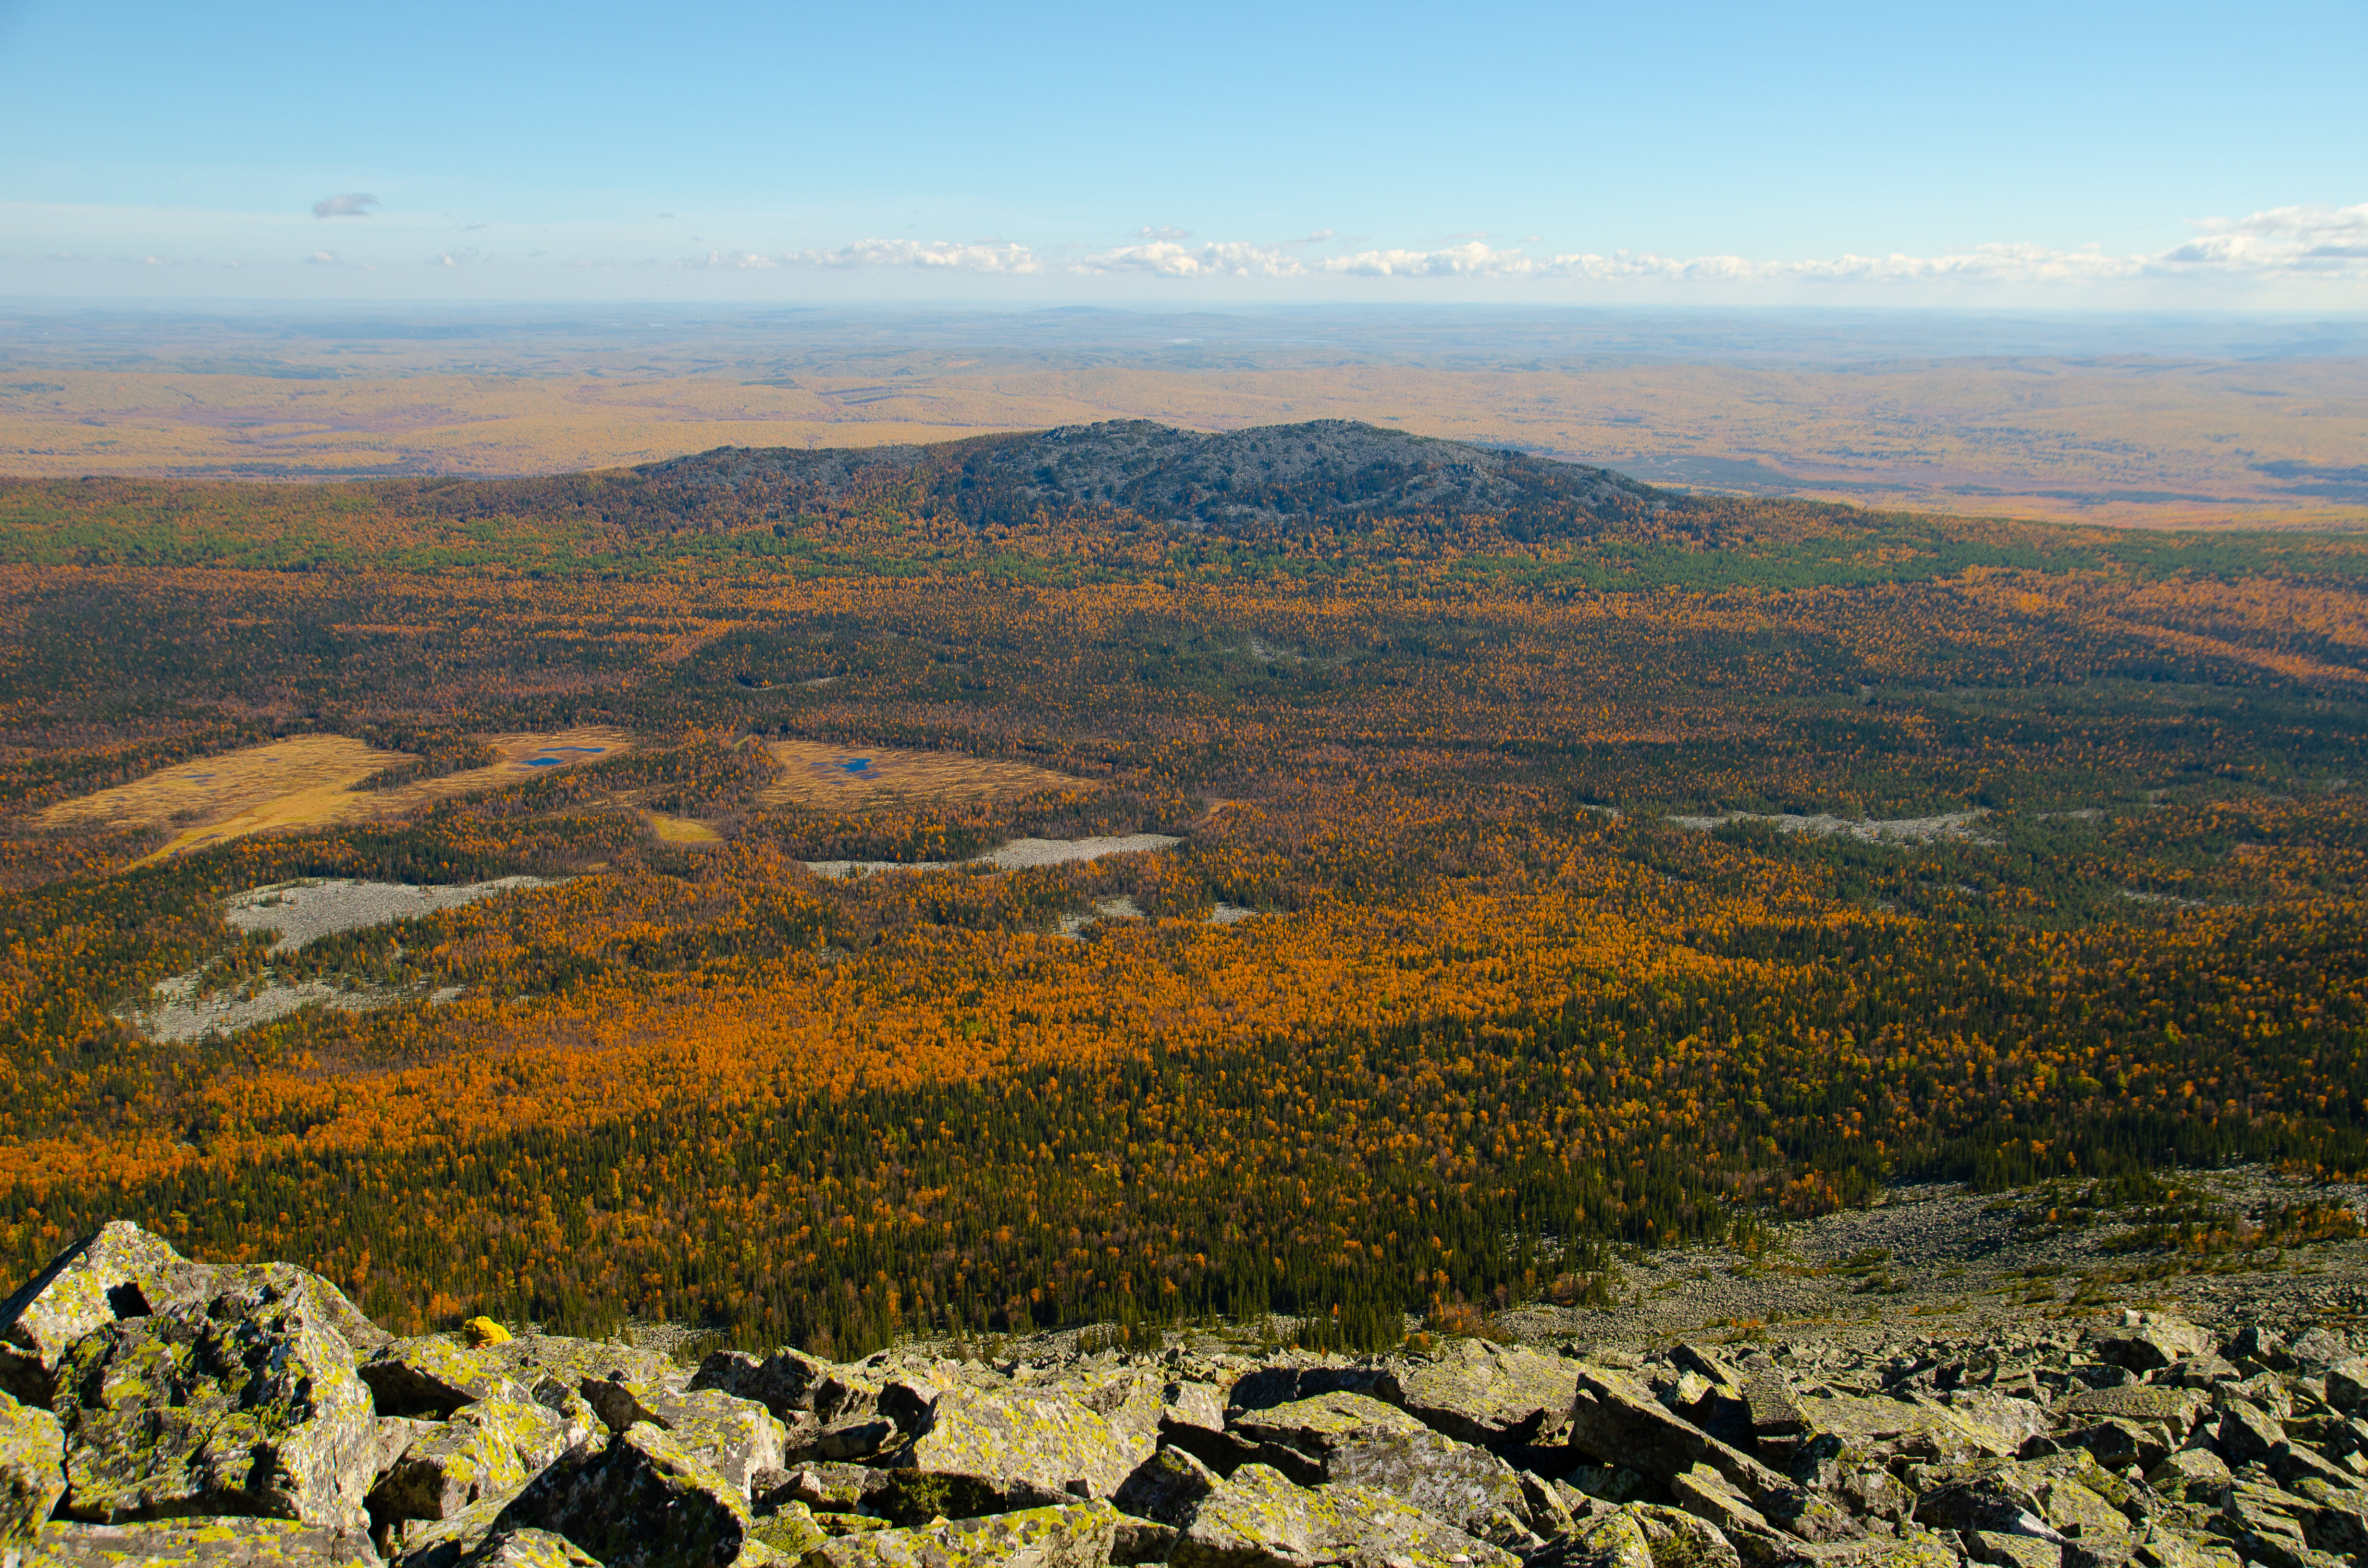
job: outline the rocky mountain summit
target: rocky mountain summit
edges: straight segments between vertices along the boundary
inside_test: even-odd
[[[11,1564],[401,1563],[406,1568],[715,1568],[792,1562],[817,1568],[1173,1563],[1187,1568],[2316,1568],[2368,1555],[2368,1356],[2335,1327],[2199,1324],[2137,1311],[1982,1323],[1956,1339],[1517,1344],[1452,1337],[1389,1356],[1057,1349],[983,1360],[905,1348],[840,1365],[791,1350],[712,1353],[693,1367],[643,1347],[510,1332],[480,1318],[457,1334],[391,1338],[323,1278],[288,1265],[205,1266],[121,1221],[69,1249],[0,1309],[0,1540]]]
[[[1504,519],[1510,532],[1563,531],[1584,520],[1667,504],[1652,488],[1607,470],[1335,419],[1205,434],[1133,419],[929,445],[817,450],[726,448],[643,466],[632,472],[652,494],[673,493],[690,506],[723,492],[748,491],[792,507],[812,506],[891,480],[915,483],[974,523],[1019,521],[1039,508],[1105,506],[1190,528],[1224,532],[1353,517],[1482,514]]]

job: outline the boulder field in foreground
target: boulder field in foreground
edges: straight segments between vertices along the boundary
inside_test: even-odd
[[[1839,1365],[1699,1343],[1589,1358],[1463,1339],[1420,1357],[1050,1355],[990,1366],[894,1351],[842,1366],[798,1353],[715,1353],[695,1369],[626,1346],[527,1335],[483,1345],[384,1335],[329,1282],[290,1266],[207,1267],[120,1222],[70,1250],[0,1307],[0,1547],[6,1562],[127,1567],[397,1562],[404,1568],[1083,1568],[1163,1562],[1187,1568],[2324,1568],[2368,1561],[2368,1358],[2325,1326],[2287,1340],[2258,1325],[2226,1335],[2130,1313],[2086,1327],[2045,1322],[1922,1356]]]

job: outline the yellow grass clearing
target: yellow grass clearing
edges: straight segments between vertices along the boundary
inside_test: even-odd
[[[690,819],[649,812],[644,813],[657,837],[663,842],[680,845],[705,845],[723,842],[722,836],[711,824]]]
[[[141,865],[248,835],[395,818],[437,800],[510,784],[631,747],[632,738],[623,731],[584,727],[559,733],[489,737],[501,760],[491,766],[382,790],[356,791],[352,786],[372,774],[411,759],[404,754],[379,749],[348,736],[308,735],[166,767],[140,780],[51,806],[39,819],[43,825],[176,826],[182,830]]]
[[[783,776],[761,793],[760,800],[845,810],[887,796],[921,800],[984,801],[1007,799],[1044,790],[1094,789],[1097,783],[1028,765],[957,754],[833,745],[803,741],[774,741],[767,745]]]

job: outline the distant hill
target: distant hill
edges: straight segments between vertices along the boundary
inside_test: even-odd
[[[1338,525],[1360,517],[1490,516],[1514,537],[1591,531],[1602,521],[1663,509],[1674,499],[1611,471],[1502,449],[1425,437],[1356,422],[1327,420],[1212,434],[1182,430],[1147,421],[1119,421],[922,446],[823,449],[724,448],[632,469],[647,488],[641,500],[678,515],[701,513],[729,496],[733,512],[758,506],[816,510],[887,490],[951,506],[973,525],[1021,521],[1041,509],[1108,508],[1198,530],[1239,534],[1307,524]]]

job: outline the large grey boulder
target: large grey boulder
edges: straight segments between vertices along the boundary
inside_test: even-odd
[[[1182,1426],[1206,1431],[1224,1431],[1225,1408],[1222,1392],[1214,1384],[1194,1381],[1170,1382],[1163,1386],[1159,1426],[1164,1435]]]
[[[1243,1415],[1234,1423],[1235,1435],[1258,1443],[1268,1462],[1301,1485],[1354,1483],[1395,1497],[1473,1535],[1519,1551],[1543,1545],[1531,1528],[1531,1512],[1517,1472],[1492,1452],[1436,1432],[1410,1415],[1361,1394],[1332,1393]]]
[[[1399,1375],[1401,1397],[1392,1401],[1435,1429],[1463,1441],[1496,1448],[1546,1440],[1562,1431],[1579,1384],[1578,1364],[1558,1356],[1466,1340],[1447,1353],[1427,1361],[1410,1363]]]
[[[2136,1543],[2129,1518],[2112,1500],[2129,1492],[2125,1484],[2099,1468],[2085,1452],[2072,1450],[2033,1460],[1988,1460],[1919,1496],[1914,1517],[1918,1524],[1939,1529],[1980,1530],[2046,1540],[2063,1550],[2067,1568],[2116,1568],[2130,1556]]]
[[[1046,1505],[1079,1497],[1109,1498],[1153,1450],[1153,1440],[1115,1429],[1103,1416],[1076,1400],[1059,1394],[955,1388],[939,1396],[916,1434],[898,1455],[899,1468],[967,1477],[991,1484],[1006,1508]]]
[[[65,1488],[63,1471],[63,1433],[56,1418],[48,1409],[21,1404],[5,1394],[0,1394],[0,1548],[31,1540],[48,1520]]]
[[[647,1422],[669,1433],[684,1449],[737,1485],[745,1497],[758,1472],[784,1469],[786,1431],[763,1404],[712,1389],[678,1393],[662,1384],[639,1383],[610,1378],[586,1381],[577,1390],[611,1432],[621,1433],[637,1422]]]
[[[689,1392],[711,1390],[763,1404],[778,1419],[794,1425],[799,1415],[813,1413],[817,1391],[838,1369],[831,1363],[789,1347],[760,1358],[740,1351],[717,1351],[705,1358],[688,1385]]]
[[[2193,1324],[2175,1319],[2154,1316],[2143,1324],[2097,1331],[2090,1335],[2089,1349],[2100,1361],[2142,1374],[2160,1370],[2184,1359],[2212,1353],[2215,1348],[2212,1335]]]
[[[353,1349],[336,1326],[351,1305],[323,1280],[287,1265],[221,1272],[227,1284],[206,1301],[101,1324],[76,1342],[56,1368],[54,1408],[64,1432],[67,1493],[60,1510],[72,1518],[105,1523],[197,1513],[256,1515],[348,1529],[366,1528],[364,1505],[380,1449],[370,1394],[356,1373]]]
[[[1222,1479],[1186,1450],[1164,1447],[1148,1459],[1121,1484],[1112,1499],[1121,1511],[1129,1516],[1178,1528],[1186,1524],[1201,1502],[1217,1490]]]
[[[433,1426],[411,1443],[379,1480],[368,1496],[372,1511],[381,1518],[446,1520],[472,1505],[515,1491],[580,1439],[555,1413],[528,1400],[483,1400],[456,1411],[450,1421]]]
[[[2333,1367],[2352,1358],[2354,1352],[2343,1335],[2325,1326],[2315,1326],[2296,1336],[2286,1349],[2297,1369],[2306,1376],[2321,1375]]]
[[[536,1528],[557,1531],[609,1568],[726,1568],[748,1550],[754,1520],[744,1491],[686,1451],[670,1434],[641,1422],[600,1446],[581,1444],[537,1476],[500,1512],[496,1529]]]
[[[437,1335],[393,1340],[359,1361],[357,1373],[371,1392],[376,1410],[382,1416],[424,1417],[441,1421],[467,1404],[487,1400],[528,1403],[532,1396],[492,1349],[457,1345]]]
[[[1796,1491],[1788,1479],[1759,1461],[1722,1442],[1662,1405],[1645,1385],[1625,1373],[1610,1368],[1577,1368],[1577,1388],[1568,1420],[1568,1447],[1599,1462],[1624,1467],[1663,1482],[1704,1464],[1751,1499]]]
[[[1197,1507],[1168,1559],[1175,1568],[1315,1568],[1315,1564],[1397,1562],[1428,1568],[1516,1568],[1520,1560],[1508,1551],[1470,1536],[1388,1494],[1347,1483],[1312,1491],[1298,1487],[1272,1467],[1249,1463],[1236,1471]]]
[[[915,1528],[867,1532],[828,1540],[807,1553],[803,1562],[814,1568],[1103,1568],[1113,1561],[1113,1547],[1123,1520],[1107,1500],[1030,1508],[989,1517],[936,1521]]]
[[[128,1221],[112,1221],[64,1251],[0,1305],[0,1390],[28,1404],[48,1405],[57,1363],[76,1339],[108,1322],[148,1315],[200,1290],[211,1270],[182,1256],[164,1240]]]

